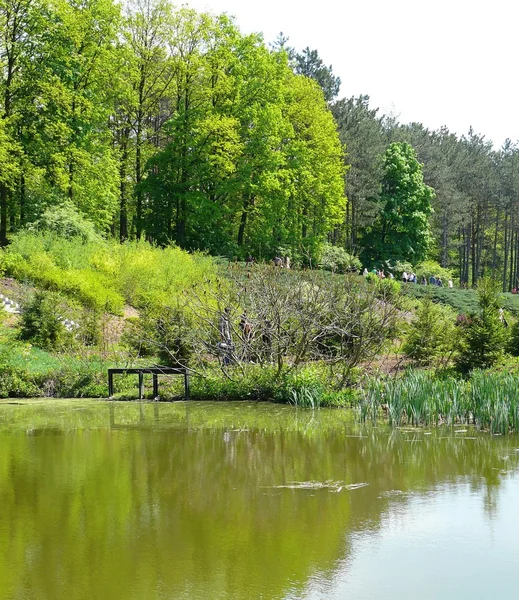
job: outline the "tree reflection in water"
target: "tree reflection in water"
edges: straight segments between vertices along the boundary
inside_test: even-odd
[[[339,411],[304,412],[274,405],[196,403],[158,404],[49,401],[17,406],[0,403],[0,597],[251,598],[299,597],[311,578],[330,579],[352,552],[352,539],[360,533],[369,535],[382,529],[386,517],[416,498],[466,486],[479,495],[490,518],[498,509],[500,483],[518,469],[518,439],[444,428],[433,430],[400,430],[359,426],[351,413]],[[278,487],[293,482],[341,482],[341,486],[317,488],[313,486]],[[347,489],[362,482],[369,485],[356,489]]]

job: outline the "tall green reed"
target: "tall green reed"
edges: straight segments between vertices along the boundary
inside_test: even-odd
[[[408,425],[418,426],[466,424],[474,424],[493,433],[506,433],[519,430],[519,376],[478,371],[474,371],[469,381],[455,378],[437,379],[433,374],[423,371],[408,371],[403,377],[387,380],[375,379],[369,382],[362,395],[360,406],[361,420],[375,420],[386,414],[390,424],[395,426]]]

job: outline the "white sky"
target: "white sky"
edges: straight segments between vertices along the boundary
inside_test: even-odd
[[[402,123],[419,121],[432,130],[444,125],[458,134],[467,133],[470,126],[498,146],[508,137],[515,141],[519,140],[519,84],[517,58],[518,44],[519,1],[509,0],[342,0],[184,0],[187,4],[198,10],[234,15],[241,32],[262,32],[267,43],[274,41],[281,30],[298,52],[307,46],[318,51],[325,64],[333,66],[333,72],[343,80],[339,97],[367,94],[371,97],[371,105],[386,113],[394,113]]]

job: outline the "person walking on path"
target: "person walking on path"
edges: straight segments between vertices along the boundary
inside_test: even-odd
[[[223,352],[223,362],[225,366],[231,363],[232,349],[232,335],[230,319],[230,308],[226,307],[221,315],[219,324],[220,342],[218,346]]]

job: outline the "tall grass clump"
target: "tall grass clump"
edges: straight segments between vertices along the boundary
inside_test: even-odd
[[[416,426],[423,425],[427,426],[442,424],[473,424],[492,433],[507,433],[519,431],[519,376],[503,373],[492,373],[477,370],[473,371],[468,381],[451,377],[440,379],[422,371],[410,371],[400,378],[385,381],[378,379],[371,380],[364,390],[360,404],[360,413],[362,420],[375,420],[386,415],[389,422],[392,426],[411,425]]]
[[[483,371],[475,371],[471,378],[471,388],[473,416],[475,423],[482,428],[487,429],[493,433],[508,433],[512,431],[519,432],[519,377],[505,373],[490,373]]]
[[[360,405],[361,417],[365,420],[369,419],[375,420],[385,413],[391,425],[398,426],[405,424],[412,425],[436,425],[441,423],[452,424],[459,422],[467,422],[471,413],[470,397],[466,392],[466,384],[461,380],[450,378],[444,380],[435,378],[431,374],[421,371],[410,371],[405,375],[399,378],[385,381],[375,379],[367,384]]]

